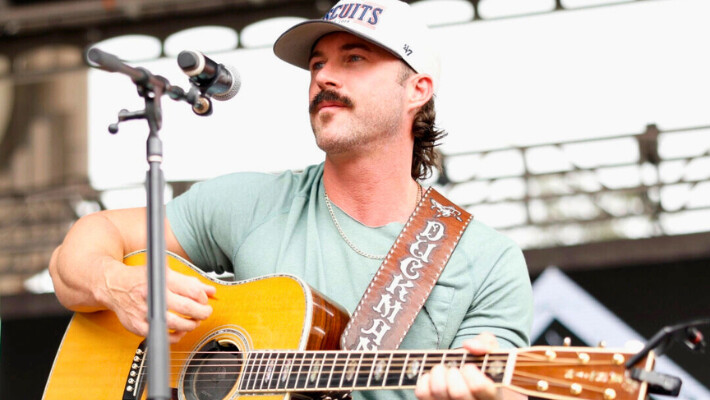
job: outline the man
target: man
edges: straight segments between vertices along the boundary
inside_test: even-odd
[[[278,57],[310,71],[309,113],[317,145],[327,153],[323,164],[306,168],[303,172],[277,175],[235,174],[200,183],[167,205],[166,248],[208,270],[233,272],[237,280],[278,272],[295,274],[352,312],[382,260],[422,195],[418,180],[434,165],[433,147],[442,134],[434,128],[433,96],[438,82],[439,61],[425,26],[417,21],[407,4],[392,0],[380,0],[376,3],[339,1],[323,19],[294,26],[278,39],[273,49]],[[512,242],[474,220],[466,231],[419,315],[402,343],[402,348],[465,348],[479,355],[497,348],[527,345],[531,316],[531,289],[521,252]],[[139,335],[147,335],[145,269],[125,267],[121,261],[125,254],[145,247],[145,209],[105,211],[79,219],[53,256],[50,267],[59,300],[75,311],[113,310],[126,328]],[[500,399],[501,393],[476,367],[448,368],[441,366],[420,378],[415,394],[422,399]],[[215,289],[169,270],[167,280],[168,325],[173,343],[211,314],[207,301]],[[379,394],[375,391],[357,396],[386,398],[413,396],[411,392]]]

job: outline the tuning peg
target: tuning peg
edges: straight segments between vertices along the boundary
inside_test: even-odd
[[[571,338],[569,337],[565,337],[563,341],[563,346],[568,347],[570,347],[572,342]]]
[[[549,349],[545,351],[545,355],[549,362],[555,359],[557,355],[555,351]]]
[[[570,386],[570,393],[576,396],[582,393],[583,388],[582,387],[579,383],[575,383]]]
[[[606,341],[602,340],[600,342],[599,340],[597,347],[602,348],[606,348],[607,344],[606,345]]]
[[[549,388],[549,384],[547,381],[543,380],[539,380],[537,383],[537,390],[541,392],[544,392],[548,390]]]

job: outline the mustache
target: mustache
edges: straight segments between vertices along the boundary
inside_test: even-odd
[[[353,101],[346,96],[340,96],[337,92],[329,90],[323,90],[316,95],[312,100],[309,105],[309,113],[313,114],[317,109],[318,106],[324,101],[332,101],[340,103],[347,107],[353,107]]]

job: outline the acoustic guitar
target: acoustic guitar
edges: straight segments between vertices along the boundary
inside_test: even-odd
[[[334,398],[354,390],[413,389],[419,377],[437,364],[459,366],[469,363],[475,364],[497,384],[523,394],[540,398],[566,400],[640,400],[646,398],[646,385],[631,379],[623,364],[633,353],[602,348],[542,346],[501,351],[483,356],[474,356],[462,350],[425,351],[421,350],[366,351],[338,351],[339,338],[348,320],[348,313],[296,277],[285,275],[275,275],[238,282],[227,282],[213,279],[183,259],[169,254],[168,266],[174,270],[217,286],[216,296],[208,301],[214,310],[211,316],[171,348],[170,382],[173,398],[182,400],[257,399]],[[146,397],[146,340],[125,330],[112,311],[100,311],[92,313],[76,313],[71,320],[59,349],[44,392],[44,400],[138,400]],[[124,261],[129,265],[144,265],[145,252],[129,255]],[[651,370],[655,359],[650,355],[635,367]]]

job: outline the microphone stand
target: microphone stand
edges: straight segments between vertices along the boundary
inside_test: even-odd
[[[649,340],[642,350],[628,360],[625,365],[626,369],[630,371],[630,376],[637,381],[648,383],[648,393],[677,397],[681,389],[682,381],[677,377],[652,371],[646,371],[633,366],[640,361],[652,351],[655,351],[657,355],[661,355],[676,341],[681,341],[692,350],[698,352],[704,352],[706,345],[705,339],[698,327],[705,325],[710,325],[710,318],[704,318],[685,322],[671,326],[664,327]]]
[[[109,125],[109,131],[113,134],[118,133],[118,124],[126,120],[144,119],[148,122],[149,132],[146,144],[146,153],[149,169],[146,174],[147,206],[147,216],[148,298],[147,296],[149,331],[146,355],[147,365],[148,399],[155,400],[168,400],[172,398],[169,383],[169,350],[166,317],[165,265],[166,253],[165,244],[163,195],[165,182],[161,166],[163,158],[162,149],[162,142],[158,134],[162,124],[162,115],[160,97],[164,94],[177,101],[183,100],[195,107],[200,107],[200,96],[193,86],[187,93],[182,89],[172,85],[163,77],[154,75],[144,68],[133,68],[123,63],[114,55],[92,48],[87,52],[87,58],[94,66],[107,71],[119,73],[129,76],[136,85],[138,93],[145,101],[145,109],[131,112],[124,109],[119,112],[117,123]]]

